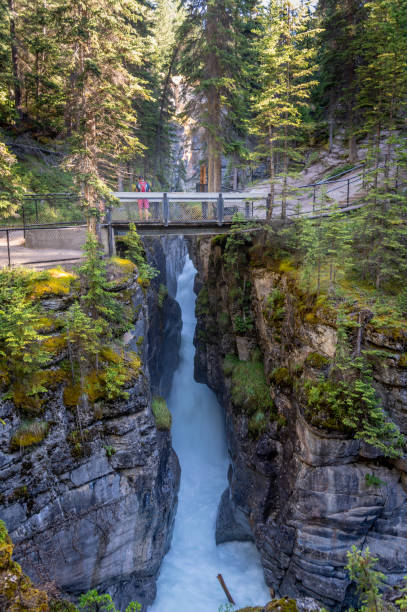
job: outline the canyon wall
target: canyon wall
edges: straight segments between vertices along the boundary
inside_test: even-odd
[[[230,456],[229,485],[220,502],[216,535],[218,542],[252,539],[260,551],[267,584],[282,596],[311,596],[332,610],[339,610],[354,602],[354,591],[345,568],[347,551],[354,545],[361,549],[368,547],[379,560],[379,569],[386,574],[389,586],[401,583],[407,567],[407,457],[389,459],[379,450],[343,432],[318,424],[319,414],[311,414],[298,388],[305,376],[318,380],[325,377],[335,356],[337,344],[337,327],[333,306],[301,291],[288,264],[274,256],[264,257],[264,236],[256,234],[243,236],[234,258],[225,256],[226,237],[196,240],[191,246],[191,253],[198,269],[196,284],[198,324],[195,337],[196,348],[195,377],[213,388],[225,409],[228,444]],[[369,351],[376,389],[389,416],[407,434],[407,336],[401,329],[382,330],[373,324],[369,312],[357,313],[352,314],[360,324],[352,339],[354,346]],[[266,408],[259,410],[249,402],[256,393]]]
[[[150,376],[148,360],[164,351],[164,346],[169,340],[174,352],[178,351],[181,321],[179,307],[170,295],[159,298],[156,282],[147,288],[138,282],[136,274],[129,274],[125,264],[120,259],[116,271],[118,291],[126,305],[133,309],[133,326],[122,339],[123,350],[136,352],[141,359],[124,387],[128,396],[111,400],[96,393],[72,399],[62,366],[67,356],[66,345],[58,340],[60,331],[53,332],[55,355],[45,374],[50,382],[47,393],[43,397],[40,418],[47,427],[47,435],[36,444],[18,447],[13,440],[27,417],[24,407],[16,407],[11,400],[0,400],[0,416],[4,423],[0,428],[0,518],[5,521],[15,547],[14,557],[36,584],[73,599],[92,588],[111,593],[118,609],[124,609],[130,600],[137,600],[145,606],[153,601],[156,589],[155,582],[163,557],[169,548],[176,509],[180,475],[178,460],[172,448],[170,431],[157,430],[151,406]],[[44,316],[54,321],[65,311],[72,301],[74,289],[63,295],[50,287],[41,298]],[[150,262],[160,266],[159,284],[167,283],[164,246],[158,240],[148,249],[155,253]],[[168,315],[173,318],[170,333],[165,327]],[[176,364],[166,372],[168,386]],[[159,373],[155,373],[156,385],[160,385]],[[177,278],[171,278],[170,284],[173,288]],[[182,244],[178,250],[182,258]]]

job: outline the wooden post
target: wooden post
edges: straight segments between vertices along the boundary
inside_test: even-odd
[[[218,574],[217,578],[219,581],[228,599],[229,603],[233,604],[231,605],[236,605],[227,587],[221,574]]]
[[[167,193],[163,193],[163,218],[164,226],[168,226],[169,222],[169,216],[170,218],[169,211],[169,204],[168,197]]]
[[[224,207],[224,202],[222,193],[219,193],[217,209],[217,215],[218,225],[222,226],[223,225]]]

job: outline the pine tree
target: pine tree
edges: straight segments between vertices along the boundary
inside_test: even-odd
[[[311,90],[316,83],[314,79],[316,50],[310,42],[317,31],[311,28],[308,7],[296,8],[287,0],[271,0],[262,16],[261,25],[262,34],[256,45],[259,49],[260,61],[260,77],[259,90],[254,99],[254,109],[256,113],[256,132],[267,140],[270,156],[272,208],[274,204],[274,153],[281,153],[283,158],[283,177],[281,218],[285,219],[287,214],[287,193],[290,162],[297,162],[301,159],[300,146],[302,132],[308,128],[305,111],[308,107]]]
[[[61,36],[70,59],[69,64],[69,77],[66,81],[67,119],[71,136],[71,152],[66,166],[74,172],[89,218],[89,229],[95,232],[95,223],[104,210],[103,199],[111,201],[110,191],[103,177],[114,169],[116,164],[130,158],[141,145],[136,136],[137,119],[133,107],[134,98],[147,96],[140,78],[136,77],[130,68],[139,65],[142,42],[137,36],[133,26],[139,19],[138,13],[139,3],[135,0],[70,0],[60,6]]]
[[[337,120],[344,122],[347,128],[348,142],[348,157],[351,162],[355,162],[357,158],[356,138],[355,133],[358,116],[356,106],[356,96],[358,87],[357,68],[361,61],[360,44],[361,31],[366,16],[365,3],[358,0],[319,0],[316,13],[321,30],[319,35],[318,48],[318,61],[319,67],[318,76],[319,84],[314,93],[314,100],[317,106],[316,115],[322,114],[329,124],[329,150],[332,149],[334,130]]]
[[[404,165],[404,157],[398,153],[404,149],[404,141],[401,148],[395,146],[399,139],[398,131],[402,123],[406,107],[407,85],[407,5],[401,0],[378,0],[365,4],[369,13],[362,40],[365,61],[358,71],[360,86],[358,105],[364,119],[360,131],[369,134],[370,142],[368,161],[370,171],[365,183],[367,191],[365,198],[366,204],[358,218],[355,234],[355,247],[360,255],[355,265],[365,279],[373,281],[378,289],[388,280],[397,285],[406,278],[407,234],[406,224],[407,214],[407,199],[404,193],[395,191],[395,164]],[[384,134],[387,140],[383,165],[381,161]]]
[[[227,142],[228,126],[228,119],[236,125],[239,121],[236,112],[238,108],[237,101],[247,85],[245,65],[249,46],[250,36],[244,34],[246,21],[251,19],[255,1],[247,0],[234,1],[230,0],[189,0],[186,4],[187,17],[179,35],[182,42],[179,67],[186,83],[192,90],[187,93],[188,102],[186,110],[189,115],[197,118],[205,129],[207,148],[208,172],[208,190],[217,192],[221,190],[221,157]]]
[[[23,193],[24,189],[23,185],[16,171],[16,158],[9,150],[0,137],[0,218],[6,218],[11,216],[16,213],[19,205],[19,200]]]

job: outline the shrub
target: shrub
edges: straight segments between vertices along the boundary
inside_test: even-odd
[[[265,316],[269,323],[278,322],[283,321],[285,314],[285,298],[284,294],[276,287],[270,294],[267,298],[264,311]]]
[[[385,484],[382,480],[375,475],[373,474],[366,474],[365,477],[365,481],[367,486],[372,486],[377,487],[381,486]]]
[[[159,271],[149,264],[148,264],[143,243],[137,231],[135,224],[129,224],[129,232],[119,240],[125,245],[125,253],[128,258],[135,263],[138,269],[140,284],[143,286],[148,285],[150,280],[154,279],[155,277],[159,275]]]
[[[273,370],[270,376],[270,380],[278,385],[285,386],[291,386],[292,382],[292,377],[288,368],[286,367],[280,367]]]
[[[329,358],[328,358],[321,354],[316,352],[312,352],[307,355],[307,356],[305,361],[306,365],[310,366],[310,367],[318,369],[322,369],[326,368],[329,364],[330,362]]]
[[[23,447],[28,447],[41,442],[46,436],[49,430],[49,423],[42,421],[27,421],[22,423],[12,436],[10,444],[12,450],[16,450]]]
[[[236,333],[240,335],[246,335],[254,330],[254,323],[253,319],[250,315],[244,316],[236,315],[234,318],[234,328]]]
[[[155,420],[156,426],[158,430],[170,430],[172,423],[172,417],[171,413],[168,408],[166,400],[158,396],[153,398],[152,405],[152,409]]]
[[[254,437],[258,437],[265,432],[267,426],[268,420],[263,412],[258,409],[251,417],[249,421],[248,428],[249,426],[249,431]]]
[[[233,368],[232,377],[232,400],[235,405],[241,407],[249,414],[254,414],[257,410],[266,414],[272,410],[273,404],[270,394],[270,390],[265,377],[263,364],[260,362],[242,362],[237,360]]]

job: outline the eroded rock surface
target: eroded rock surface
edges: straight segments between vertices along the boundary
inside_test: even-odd
[[[249,287],[250,301],[249,313],[253,316],[253,330],[242,335],[238,301],[243,299],[236,289],[231,271],[226,268],[218,241],[199,240],[191,251],[199,271],[196,287],[201,292],[197,302],[198,324],[195,340],[197,348],[195,367],[196,377],[214,389],[225,407],[228,442],[231,461],[229,487],[221,498],[217,526],[217,542],[252,538],[260,551],[267,584],[281,596],[297,597],[309,595],[334,611],[350,604],[354,595],[346,569],[346,552],[354,545],[360,548],[369,547],[373,555],[380,559],[379,568],[387,575],[389,586],[401,582],[407,566],[406,494],[407,459],[389,460],[375,449],[342,433],[321,430],[309,424],[304,417],[304,408],[292,387],[283,380],[277,383],[271,375],[275,369],[299,363],[305,368],[307,356],[316,354],[328,359],[334,356],[336,344],[335,322],[321,309],[308,310],[303,304],[303,316],[295,317],[296,297],[287,275],[279,270],[262,268],[249,252],[255,252],[255,242],[240,251],[240,286]],[[257,437],[249,431],[249,416],[231,401],[231,379],[224,375],[223,360],[230,352],[245,360],[256,347],[260,347],[277,417]],[[368,319],[363,328],[363,348],[376,348],[384,352],[373,363],[375,385],[389,414],[403,432],[407,432],[407,404],[406,371],[400,364],[407,345],[405,337],[391,337],[374,329]],[[284,314],[272,319],[267,303],[268,296],[277,288],[284,297]],[[369,484],[375,476],[377,485]]]
[[[57,384],[47,393],[40,418],[49,424],[49,434],[37,445],[16,449],[10,444],[13,433],[26,417],[9,401],[0,401],[0,416],[6,424],[0,427],[0,518],[4,520],[15,546],[15,558],[34,582],[40,586],[54,585],[66,596],[74,598],[92,588],[111,593],[118,609],[124,609],[130,600],[137,600],[145,606],[153,601],[156,589],[155,582],[163,557],[169,548],[175,515],[180,474],[178,460],[172,448],[170,432],[157,430],[151,408],[150,374],[146,365],[151,334],[149,304],[154,302],[153,289],[146,290],[134,279],[123,288],[131,297],[134,313],[134,327],[124,338],[125,346],[138,352],[142,360],[139,375],[127,384],[128,398],[112,400],[101,398],[83,400],[80,410],[64,404],[64,384]],[[69,302],[66,298],[50,296],[44,302],[45,307],[54,311],[64,310]],[[155,335],[155,349],[160,352],[166,335]]]

